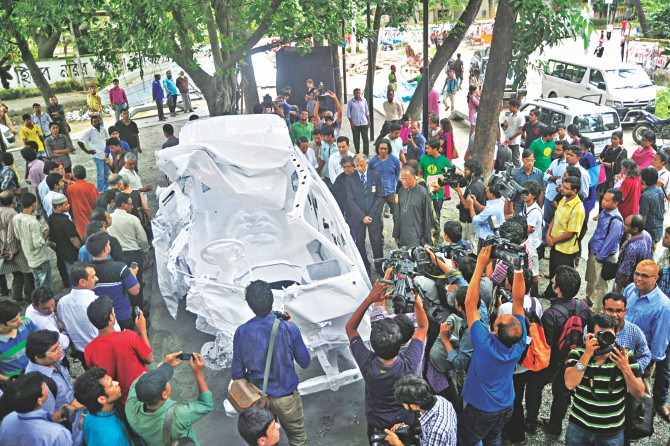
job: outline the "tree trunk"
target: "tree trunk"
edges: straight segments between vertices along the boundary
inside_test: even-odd
[[[53,58],[54,52],[59,42],[61,31],[50,26],[40,30],[39,35],[34,33],[34,38],[37,45],[37,55],[38,59],[44,59]]]
[[[651,38],[651,33],[649,25],[647,21],[645,13],[642,5],[641,0],[633,0],[632,2],[634,6],[638,20],[640,24],[640,27],[644,36],[644,37]]]
[[[428,80],[431,90],[436,80],[447,63],[462,41],[470,25],[476,17],[481,5],[482,0],[470,0],[466,8],[461,15],[457,23],[442,44],[438,48],[436,53],[432,59],[429,68],[429,79],[423,79],[417,87],[407,108],[407,114],[411,115],[413,120],[421,120],[421,112],[423,101],[423,82]]]
[[[53,91],[49,83],[44,76],[41,70],[38,66],[34,57],[30,49],[29,43],[26,39],[16,28],[10,21],[9,26],[10,31],[16,42],[22,57],[23,61],[27,67],[31,75],[33,81],[35,85],[41,92],[46,105],[49,103],[49,98],[54,95]]]
[[[336,44],[329,44],[330,48],[331,56],[333,63],[333,69],[335,90],[334,92],[338,98],[341,104],[343,104],[343,93],[342,78],[340,58],[340,46]]]
[[[254,68],[252,63],[251,56],[247,55],[242,62],[242,83],[241,87],[244,100],[244,112],[249,114],[252,113],[254,105],[260,102],[255,76]]]
[[[472,155],[474,159],[479,159],[483,166],[485,175],[492,171],[493,164],[493,157],[498,135],[499,125],[498,125],[500,105],[502,104],[507,72],[513,49],[513,36],[516,12],[509,0],[500,0],[498,5],[488,66],[497,68],[487,70],[485,77],[486,92],[480,100],[477,122],[477,128]]]
[[[91,54],[92,52],[86,45],[87,38],[90,33],[86,27],[84,30],[80,29],[83,23],[78,23],[73,21],[73,26],[75,35],[73,39],[75,43],[74,45],[77,49],[80,55]]]

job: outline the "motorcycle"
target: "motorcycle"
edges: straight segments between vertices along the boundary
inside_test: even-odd
[[[641,134],[642,131],[649,130],[653,132],[658,140],[659,138],[664,141],[667,139],[670,140],[670,118],[666,119],[662,119],[651,113],[641,109],[638,116],[635,120],[636,124],[632,133],[633,138],[637,144],[640,144]]]

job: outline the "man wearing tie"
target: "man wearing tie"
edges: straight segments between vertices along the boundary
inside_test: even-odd
[[[379,259],[383,257],[382,229],[381,211],[382,207],[382,190],[380,177],[378,173],[367,169],[368,163],[364,154],[357,154],[354,159],[354,165],[357,171],[346,178],[346,185],[347,197],[350,208],[350,217],[354,227],[356,245],[363,260],[368,276],[370,272],[370,263],[368,259],[365,245],[366,229],[369,233],[371,246],[374,258]],[[382,276],[381,261],[375,261],[375,270]]]

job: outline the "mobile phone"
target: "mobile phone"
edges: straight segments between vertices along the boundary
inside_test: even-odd
[[[190,360],[193,356],[193,354],[191,353],[181,353],[178,358],[183,361],[190,361]]]
[[[132,262],[130,266],[131,270],[132,269],[138,268],[138,263],[136,262]]]
[[[136,306],[133,309],[135,317],[136,318],[140,316],[140,308]]]

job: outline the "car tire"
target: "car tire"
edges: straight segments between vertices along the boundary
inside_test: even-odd
[[[557,98],[557,94],[554,92],[550,92],[548,96],[548,98]]]
[[[632,132],[632,135],[634,140],[637,144],[641,144],[641,140],[640,142],[641,136],[640,137],[642,131],[648,130],[653,132],[653,131],[649,123],[645,122],[642,122],[637,124],[634,128]]]

